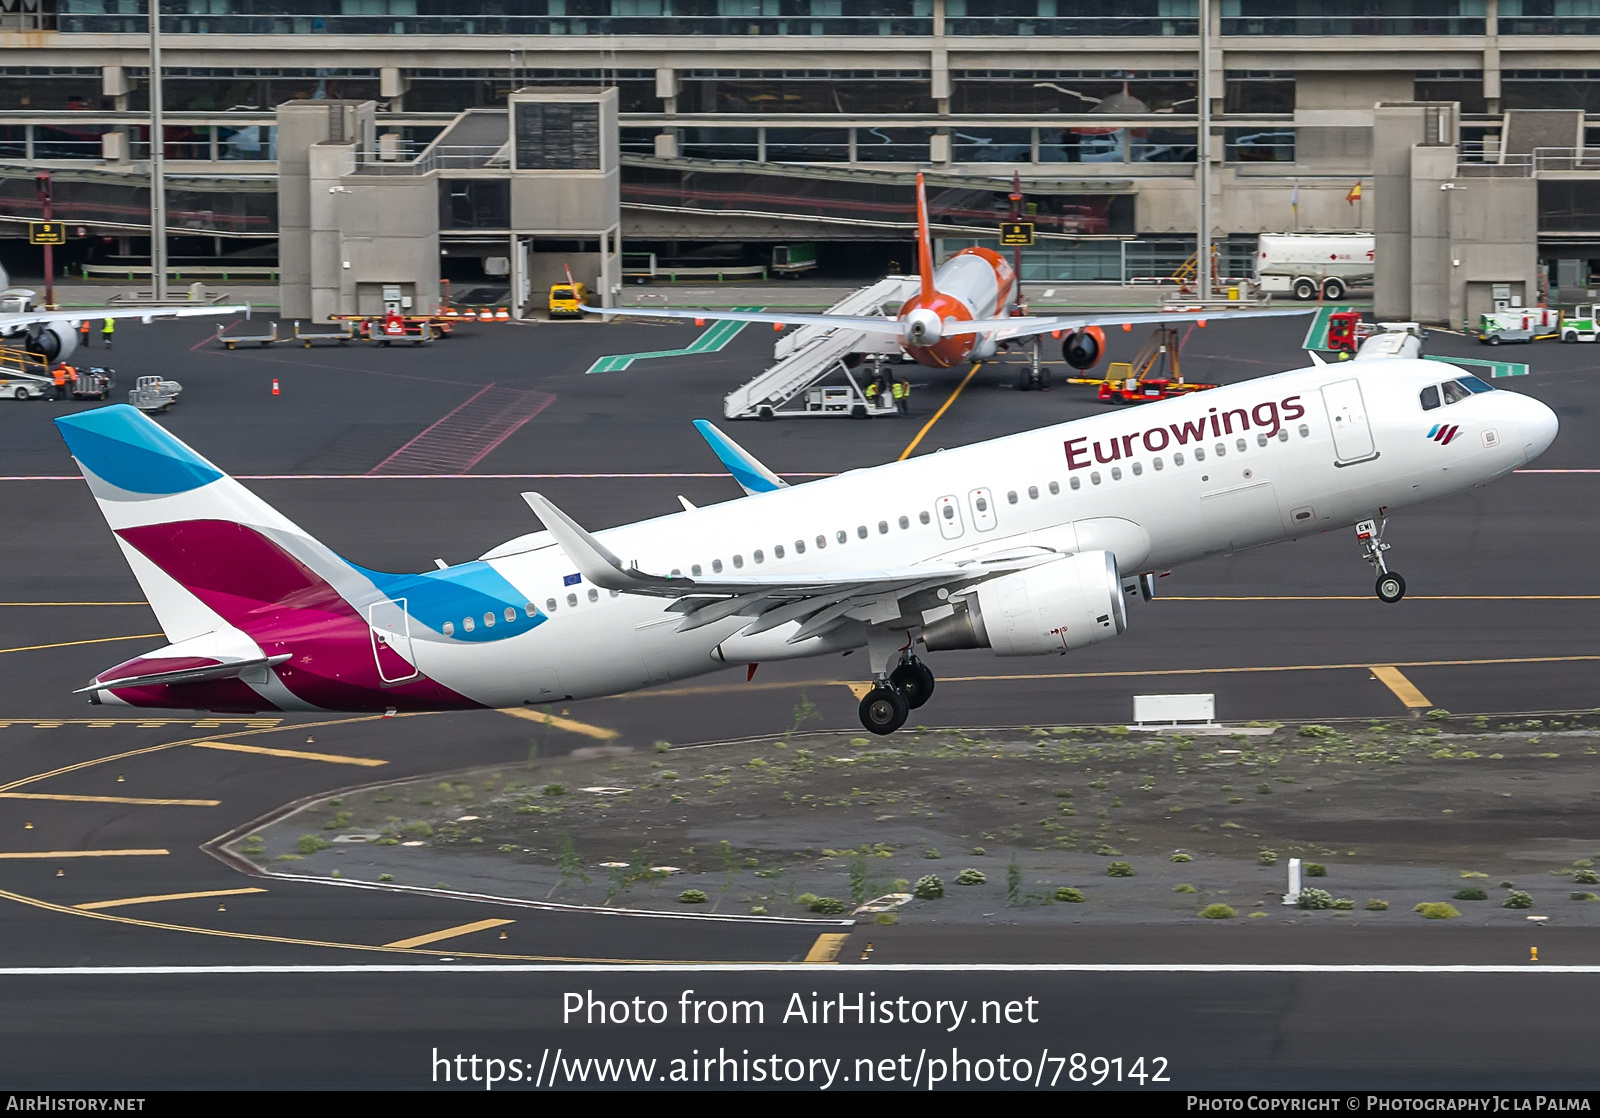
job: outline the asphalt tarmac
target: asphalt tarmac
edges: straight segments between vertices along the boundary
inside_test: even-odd
[[[571,730],[540,729],[493,712],[408,718],[136,716],[87,706],[69,693],[95,672],[164,641],[49,418],[88,405],[0,402],[0,748],[0,966],[61,968],[530,962],[799,963],[809,956],[870,963],[1415,964],[1527,967],[1530,946],[1556,966],[1600,965],[1600,951],[1572,929],[1433,928],[1355,935],[1287,927],[1074,930],[1071,942],[1005,926],[855,930],[820,923],[675,920],[509,906],[434,895],[249,878],[200,847],[300,797],[398,776],[427,773],[595,745],[682,744],[785,731],[808,701],[826,728],[855,725],[852,659],[764,665],[751,683],[737,672],[564,709]],[[120,399],[135,376],[158,372],[185,384],[184,398],[161,422],[340,553],[368,567],[405,571],[468,558],[536,526],[516,494],[535,486],[592,529],[740,495],[689,423],[720,416],[722,395],[764,367],[772,336],[752,326],[719,352],[638,360],[627,371],[584,375],[598,357],[687,347],[698,329],[636,324],[475,325],[432,347],[217,350],[203,321],[119,329],[115,351],[80,355],[118,368]],[[1221,719],[1408,717],[1418,712],[1369,669],[1394,665],[1430,704],[1459,713],[1588,709],[1600,705],[1591,567],[1600,532],[1588,511],[1600,482],[1597,434],[1583,419],[1599,397],[1591,349],[1547,343],[1492,354],[1533,364],[1532,375],[1500,384],[1541,397],[1562,416],[1563,433],[1530,473],[1395,518],[1387,535],[1411,595],[1396,607],[1377,603],[1354,541],[1342,533],[1208,561],[1173,572],[1119,640],[1072,659],[1011,663],[973,652],[931,657],[941,688],[923,716],[929,725],[994,726],[1127,721],[1136,691],[1214,691]],[[1026,1035],[1065,1047],[1088,1020],[1110,1056],[1169,1053],[1190,1084],[1274,1084],[1593,1083],[1580,1045],[1593,1045],[1592,977],[1478,972],[1460,976],[1228,971],[1226,975],[998,972],[983,983],[1008,997],[1049,996],[1055,1016]],[[556,1000],[569,978],[339,975],[0,976],[11,1014],[0,1077],[8,1086],[424,1085],[428,1047],[496,1052],[561,1042]],[[791,480],[896,459],[965,375],[912,368],[913,419],[727,425],[748,449]],[[1097,411],[1087,389],[1017,393],[1010,368],[982,368],[916,447],[919,454]],[[535,413],[457,477],[371,475],[400,449],[489,387]],[[1298,319],[1252,325],[1216,323],[1186,339],[1185,371],[1192,379],[1237,380],[1300,365]],[[787,972],[716,980],[774,1002],[812,979]],[[956,979],[940,971],[896,978],[921,998]],[[1488,357],[1474,342],[1436,332],[1428,351]],[[616,1054],[647,1054],[636,1033],[606,1035]],[[934,1043],[924,1029],[882,1046]],[[1113,360],[1139,340],[1113,334]],[[484,446],[445,447],[464,463]],[[616,991],[646,980],[604,975]],[[842,1032],[822,1046],[860,1047]],[[1218,1049],[1220,1023],[1238,1043]]]

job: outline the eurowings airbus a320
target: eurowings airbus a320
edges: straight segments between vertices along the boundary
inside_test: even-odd
[[[1125,631],[1127,595],[1150,591],[1155,573],[1205,556],[1353,526],[1377,575],[1377,595],[1398,602],[1405,582],[1387,567],[1381,525],[1386,514],[1499,479],[1544,452],[1558,431],[1551,409],[1440,362],[1400,358],[1307,368],[790,487],[708,423],[701,428],[747,496],[591,534],[539,493],[523,495],[546,528],[500,545],[477,560],[418,574],[373,572],[337,555],[138,411],[120,404],[55,420],[171,644],[101,673],[84,690],[95,703],[237,712],[430,710],[520,706],[612,695],[727,668],[866,648],[874,686],[859,706],[867,730],[889,734],[932,695],[936,680],[919,653],[985,647],[1000,656],[1067,654]]]

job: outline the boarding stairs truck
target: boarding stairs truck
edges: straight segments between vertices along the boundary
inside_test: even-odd
[[[1255,277],[1263,292],[1290,293],[1298,300],[1310,300],[1320,293],[1326,301],[1341,300],[1350,287],[1371,285],[1374,277],[1374,234],[1355,232],[1351,233],[1264,233],[1259,236],[1255,264]]]
[[[811,323],[781,337],[774,348],[775,363],[762,374],[725,397],[724,410],[726,418],[755,418],[848,416],[858,418],[898,414],[892,400],[869,399],[864,390],[873,377],[865,370],[858,376],[853,358],[864,354],[876,360],[897,360],[902,352],[892,335],[871,335],[846,327]],[[882,314],[887,306],[895,310],[917,291],[920,280],[914,276],[891,276],[853,293],[830,308],[828,314],[851,316]]]

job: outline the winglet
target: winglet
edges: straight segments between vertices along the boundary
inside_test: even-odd
[[[923,174],[919,172],[916,179],[918,235],[918,270],[921,283],[921,294],[924,300],[930,299],[936,294],[933,282],[933,256],[924,178]]]
[[[695,427],[730,473],[748,495],[769,492],[788,486],[786,483],[710,422],[702,419],[694,421]]]
[[[648,591],[659,587],[693,585],[692,580],[672,578],[644,573],[634,568],[625,568],[619,559],[599,541],[540,494],[535,492],[523,492],[521,496],[543,523],[586,580],[600,588],[621,591]]]

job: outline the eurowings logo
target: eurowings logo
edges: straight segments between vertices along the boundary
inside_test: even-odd
[[[1459,425],[1452,425],[1436,424],[1430,430],[1427,437],[1441,445],[1448,445],[1456,436],[1459,432]]]

